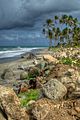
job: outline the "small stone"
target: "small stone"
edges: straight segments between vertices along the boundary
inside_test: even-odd
[[[77,83],[80,84],[80,75],[77,80]]]
[[[73,83],[69,83],[67,86],[68,92],[74,92],[76,88],[76,85]]]
[[[68,83],[72,83],[72,79],[68,77],[64,76],[65,77],[61,77],[60,82],[64,84],[65,85],[70,84]]]
[[[18,69],[23,70],[25,69],[23,65],[19,65],[18,68]]]
[[[27,104],[27,105],[31,105],[35,103],[37,101],[33,100],[30,100]]]
[[[24,92],[28,91],[28,85],[24,83],[23,82],[20,88],[20,92]]]
[[[34,58],[33,64],[36,65],[38,64],[38,61],[35,59]]]
[[[80,98],[80,91],[76,91],[72,92],[69,96],[69,98]]]
[[[75,109],[79,114],[80,112],[80,107],[75,107]]]

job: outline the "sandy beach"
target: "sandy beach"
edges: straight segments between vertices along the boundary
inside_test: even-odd
[[[48,49],[38,49],[40,50],[35,50],[33,51],[22,55],[17,58],[12,58],[8,59],[5,61],[1,61],[0,66],[0,84],[4,84],[7,85],[8,83],[12,83],[16,82],[16,79],[20,79],[20,75],[22,71],[23,73],[23,69],[28,69],[26,68],[34,66],[34,63],[33,63],[36,58],[38,59],[36,60],[40,60],[41,59],[43,54],[48,54],[49,53]],[[14,77],[10,79],[12,80],[8,80],[6,77],[5,80],[2,80],[1,74],[2,75],[3,74],[5,70],[9,70],[10,74],[14,74],[15,75],[11,75]],[[30,59],[28,58],[31,57]]]

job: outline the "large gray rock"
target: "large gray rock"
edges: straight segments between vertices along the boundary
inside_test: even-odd
[[[6,87],[0,85],[0,103],[1,107],[0,105],[1,109],[5,112],[3,113],[6,114],[8,120],[29,120],[29,118],[27,114],[24,109],[21,108],[19,99],[18,98],[13,90],[13,89]]]
[[[56,79],[52,79],[49,81],[45,84],[44,84],[43,88],[43,92],[45,96],[51,99],[57,100],[61,99],[66,95],[67,91],[66,87],[60,82]]]
[[[4,70],[1,76],[2,79],[8,80],[15,79],[15,76],[13,71],[9,68],[8,68]]]

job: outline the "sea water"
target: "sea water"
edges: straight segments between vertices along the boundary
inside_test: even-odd
[[[24,54],[33,50],[39,49],[43,49],[45,47],[18,47],[20,46],[15,47],[11,47],[7,46],[9,47],[0,47],[0,59],[5,58],[9,58],[18,56]]]

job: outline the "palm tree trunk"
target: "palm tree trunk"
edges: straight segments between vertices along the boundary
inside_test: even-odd
[[[50,39],[49,44],[50,49],[52,46],[52,39]]]

